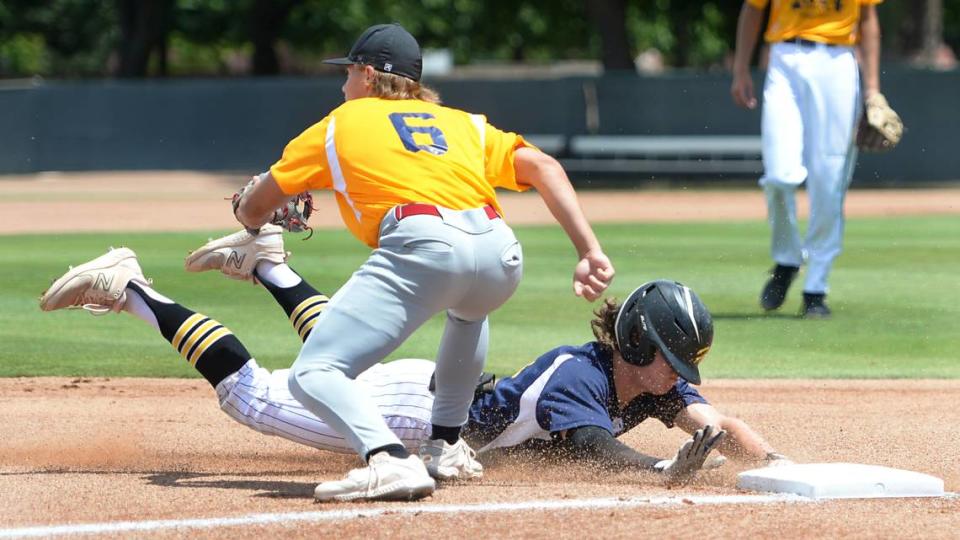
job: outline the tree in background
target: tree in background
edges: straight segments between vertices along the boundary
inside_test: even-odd
[[[120,38],[118,46],[119,60],[117,75],[124,78],[141,78],[147,76],[151,58],[157,58],[158,75],[167,76],[167,39],[171,28],[174,4],[173,0],[117,0],[117,15],[120,31]]]
[[[468,0],[354,0],[347,2],[332,2],[328,0],[305,0],[294,7],[281,37],[297,51],[321,54],[343,54],[360,32],[370,25],[390,21],[400,22],[415,36],[424,48],[442,48],[451,50],[457,63],[464,64],[481,61],[544,61],[562,58],[576,59],[594,58],[592,29],[587,23],[583,0]]]
[[[21,76],[53,74],[63,77],[72,77],[102,71],[106,65],[117,35],[112,3],[89,0],[59,0],[47,1],[25,0],[0,0],[0,76]]]
[[[960,54],[960,0],[944,0],[943,7],[943,37],[944,41],[956,54]]]
[[[906,60],[915,65],[943,69],[955,67],[954,51],[960,51],[960,0],[917,0],[910,2],[885,2],[878,11],[884,31],[884,55]]]
[[[252,73],[257,76],[270,75],[280,74],[280,64],[277,56],[276,45],[287,20],[293,8],[300,3],[300,0],[254,0],[248,20],[249,32],[254,49],[252,59]]]
[[[59,77],[100,76],[268,75],[319,72],[319,60],[330,54],[341,54],[367,25],[389,21],[400,22],[419,38],[425,48],[449,48],[458,64],[493,62],[545,63],[560,60],[600,60],[605,70],[633,71],[634,58],[641,52],[655,49],[670,67],[710,68],[722,66],[732,47],[741,0],[444,0],[81,0],[0,0],[0,77],[47,76]],[[945,43],[960,49],[960,0],[887,1],[879,7],[884,33],[884,55],[889,58],[930,58]]]
[[[634,72],[633,52],[631,47],[626,24],[626,18],[627,8],[625,0],[585,0],[588,12],[596,25],[602,43],[601,52],[601,61],[605,71],[628,70]]]

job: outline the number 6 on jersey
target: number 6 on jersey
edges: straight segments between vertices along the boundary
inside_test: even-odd
[[[442,155],[449,149],[443,133],[440,129],[434,126],[413,126],[407,123],[408,118],[430,119],[434,119],[434,115],[427,113],[402,113],[399,112],[388,115],[391,121],[406,149],[415,153],[421,150],[426,151],[434,155]],[[417,144],[414,137],[414,133],[422,133],[427,134],[431,137],[432,143],[428,145]]]

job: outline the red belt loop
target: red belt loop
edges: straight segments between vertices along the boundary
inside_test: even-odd
[[[438,208],[432,205],[421,203],[411,203],[398,206],[394,208],[395,219],[399,221],[411,216],[422,215],[430,215],[438,217],[443,217]],[[500,217],[492,206],[488,204],[484,206],[484,210],[488,218],[491,220],[499,219]]]

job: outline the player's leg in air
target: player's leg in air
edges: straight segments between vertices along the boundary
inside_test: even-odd
[[[329,299],[304,280],[285,263],[287,254],[284,248],[282,230],[279,226],[268,224],[261,228],[261,232],[254,236],[244,230],[213,240],[189,254],[185,261],[185,269],[189,272],[200,272],[210,270],[218,270],[232,279],[261,284],[268,290],[287,315],[301,341],[305,341]]]
[[[68,308],[83,308],[95,314],[125,311],[153,326],[211,385],[217,393],[221,409],[233,419],[261,433],[277,436],[316,448],[343,453],[352,453],[353,449],[335,431],[305,409],[289,394],[287,370],[272,372],[259,366],[236,336],[217,321],[187,308],[156,291],[143,274],[134,251],[120,247],[72,269],[54,282],[41,298],[40,306],[45,312]],[[407,446],[416,451],[429,426],[432,395],[427,388],[434,364],[426,361],[407,361],[405,366],[370,371],[360,378],[373,389],[387,389],[381,394],[402,394],[402,402],[387,395],[378,400],[389,426]],[[286,291],[280,286],[275,297],[289,314],[302,304],[306,313],[310,306],[324,302],[326,298],[301,280],[302,286]],[[270,266],[284,261],[281,239],[279,253],[261,248],[258,253],[264,274],[269,275]],[[302,338],[306,338],[312,325],[305,317],[290,317]]]

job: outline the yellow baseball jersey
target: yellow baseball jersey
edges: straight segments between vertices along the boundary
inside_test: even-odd
[[[334,189],[343,222],[354,235],[371,247],[378,246],[380,222],[387,211],[396,205],[415,202],[433,204],[455,210],[478,208],[490,204],[503,215],[495,193],[496,186],[521,192],[529,187],[518,184],[514,169],[514,151],[528,145],[518,134],[501,131],[487,123],[485,117],[419,100],[391,100],[376,98],[362,98],[347,101],[289,143],[280,158],[269,170],[284,193],[291,195],[308,190]]]
[[[747,0],[750,5],[762,10],[769,4],[771,8],[764,40],[772,43],[800,37],[812,41],[837,45],[855,45],[859,39],[860,6],[880,4],[883,0]]]

